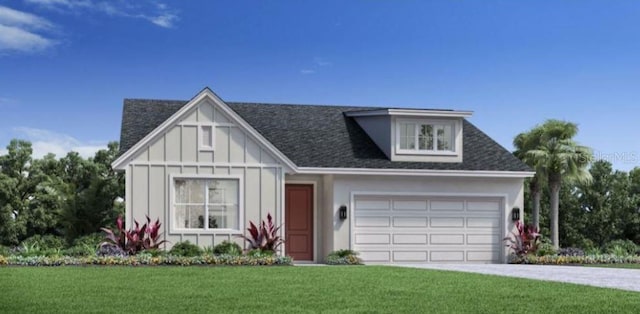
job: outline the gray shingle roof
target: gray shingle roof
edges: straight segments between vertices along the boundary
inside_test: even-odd
[[[273,104],[226,102],[229,106],[299,167],[366,168],[395,169],[471,170],[500,171],[531,171],[527,166],[471,123],[465,120],[463,127],[463,163],[407,162],[391,162],[353,118],[345,117],[344,112],[387,108]],[[182,107],[187,101],[135,99],[125,99],[124,103],[121,133],[121,154],[129,149]]]

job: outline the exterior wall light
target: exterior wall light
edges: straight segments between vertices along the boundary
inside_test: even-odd
[[[347,219],[347,206],[345,205],[341,205],[339,208],[339,217],[342,221],[343,220]]]
[[[512,210],[512,221],[516,221],[520,220],[520,208],[518,207],[514,207]]]

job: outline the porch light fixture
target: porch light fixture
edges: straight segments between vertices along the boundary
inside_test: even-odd
[[[345,205],[341,205],[339,208],[339,217],[342,221],[343,220],[347,219],[347,206]]]
[[[512,221],[516,221],[520,220],[520,208],[518,207],[514,207],[512,210]]]

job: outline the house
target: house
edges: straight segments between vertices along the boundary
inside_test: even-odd
[[[162,220],[166,239],[173,243],[187,240],[202,246],[214,245],[226,240],[242,242],[237,236],[243,233],[250,221],[258,222],[271,213],[280,225],[286,242],[281,251],[298,261],[321,262],[330,251],[349,248],[358,251],[366,263],[424,263],[428,262],[489,263],[505,262],[508,253],[502,240],[513,227],[512,212],[523,208],[523,181],[534,174],[529,168],[467,120],[472,113],[467,111],[268,104],[225,102],[206,87],[189,101],[125,99],[121,133],[121,155],[113,163],[113,169],[126,172],[126,221],[129,227],[134,219],[140,221],[147,215]]]

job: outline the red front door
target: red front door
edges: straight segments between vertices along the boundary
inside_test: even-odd
[[[286,184],[285,189],[285,246],[286,254],[290,256],[297,261],[313,261],[313,245],[314,241],[313,236],[313,185],[299,184]]]

